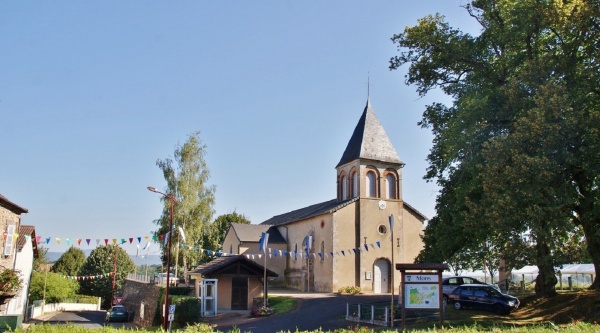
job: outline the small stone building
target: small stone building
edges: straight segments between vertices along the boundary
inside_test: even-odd
[[[253,304],[253,300],[263,295],[263,288],[265,268],[256,262],[249,259],[242,255],[233,255],[229,256],[222,256],[187,273],[195,279],[195,289],[196,297],[200,298],[201,294],[201,285],[203,279],[218,279],[217,298],[217,309],[222,310],[250,310]],[[276,278],[278,275],[267,268],[266,273],[267,278]]]

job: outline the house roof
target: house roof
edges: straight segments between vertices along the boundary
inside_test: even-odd
[[[5,208],[16,214],[19,214],[28,213],[28,210],[12,202],[2,195],[0,193],[0,206]]]
[[[359,197],[357,197],[341,202],[335,199],[313,205],[286,213],[275,216],[261,223],[260,225],[266,225],[279,226],[307,219],[319,215],[332,213],[354,202],[358,201]],[[405,208],[412,211],[422,222],[428,220],[428,218],[406,202],[402,202]],[[268,242],[271,242],[270,238]]]
[[[215,277],[219,275],[250,275],[263,276],[265,270],[264,266],[261,265],[243,255],[232,255],[228,256],[223,256],[215,259],[188,272],[188,274],[197,275],[201,275],[205,277]],[[278,277],[278,274],[266,268],[267,277]]]
[[[339,202],[337,199],[335,199],[316,204],[273,217],[261,223],[261,225],[271,225],[276,226],[283,225],[294,222],[307,219],[316,216],[324,214],[332,213],[354,202],[358,201],[358,197]]]
[[[367,103],[360,119],[336,168],[340,166],[348,163],[357,159],[366,159],[399,164],[403,164],[393,146],[390,140],[375,114],[368,98]]]
[[[17,247],[19,251],[24,247],[28,240],[26,236],[29,236],[29,240],[32,244],[34,255],[34,257],[38,258],[38,252],[36,236],[35,231],[35,227],[28,225],[19,225],[19,235],[17,241]]]
[[[412,211],[420,218],[421,222],[428,220],[428,218],[423,214],[415,208],[407,203],[405,202],[403,202],[404,207]]]
[[[259,243],[262,233],[263,232],[267,232],[269,235],[268,243],[286,243],[285,239],[277,229],[269,225],[245,224],[236,223],[232,223],[230,228],[236,235],[240,242],[254,242]]]

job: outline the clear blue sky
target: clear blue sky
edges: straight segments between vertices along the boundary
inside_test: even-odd
[[[279,214],[336,197],[336,165],[365,106],[369,76],[371,104],[405,165],[403,173],[403,199],[430,218],[435,215],[436,185],[422,180],[427,167],[426,158],[431,146],[432,133],[417,126],[426,103],[448,100],[439,94],[420,99],[413,88],[404,84],[404,71],[388,71],[388,60],[398,53],[390,38],[425,15],[440,12],[457,28],[477,29],[462,7],[467,0],[379,1],[330,0],[326,1],[29,1],[0,1],[0,194],[30,211],[22,217],[22,224],[34,225],[41,238],[51,237],[50,251],[65,251],[68,247],[65,240],[145,237],[157,228],[152,221],[161,215],[160,196],[145,189],[149,185],[165,190],[165,182],[155,160],[172,157],[176,143],[184,143],[189,134],[198,131],[207,149],[207,161],[211,174],[210,183],[216,185],[216,216],[235,211],[258,223]],[[135,245],[124,247],[134,254]]]

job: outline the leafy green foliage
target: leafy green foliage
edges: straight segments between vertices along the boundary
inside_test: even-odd
[[[175,296],[171,298],[170,304],[176,305],[176,309],[175,316],[173,323],[173,327],[186,327],[186,326],[198,323],[200,319],[198,315],[200,312],[200,301],[194,297],[184,296]]]
[[[0,272],[0,293],[15,293],[21,289],[23,281],[20,275],[20,271],[8,268],[3,268]]]
[[[338,293],[343,294],[356,294],[360,293],[360,287],[356,286],[345,286],[347,287],[342,287],[338,289]]]
[[[76,280],[68,279],[64,276],[55,273],[47,272],[34,271],[31,278],[29,288],[29,300],[41,300],[45,297],[46,303],[52,303],[59,302],[62,300],[75,297],[79,287],[79,285]]]
[[[420,96],[437,87],[452,98],[452,106],[434,103],[426,107],[420,126],[433,130],[434,138],[426,178],[437,181],[441,188],[436,205],[437,215],[428,226],[424,236],[425,248],[418,259],[423,262],[434,259],[465,264],[461,258],[471,255],[471,267],[495,266],[501,254],[510,268],[527,262],[536,264],[541,272],[535,290],[541,295],[554,295],[554,266],[565,257],[564,243],[573,234],[583,230],[588,251],[597,271],[600,265],[600,192],[598,184],[600,172],[600,70],[598,36],[600,32],[600,6],[597,1],[475,0],[464,6],[469,15],[481,25],[481,35],[473,36],[452,28],[440,14],[427,16],[391,39],[399,46],[400,54],[389,61],[391,70],[408,64],[407,84],[414,84]],[[597,277],[593,286],[600,287]]]
[[[73,246],[71,246],[66,252],[62,254],[60,258],[54,263],[51,269],[51,272],[63,274],[69,276],[77,276],[86,259],[84,252],[80,249]]]
[[[245,216],[234,211],[233,213],[225,214],[218,216],[215,220],[211,225],[212,231],[211,233],[212,237],[208,243],[210,243],[207,248],[218,252],[219,247],[223,244],[226,234],[230,227],[232,223],[247,224],[251,224],[251,221]]]
[[[47,266],[49,262],[46,255],[47,255],[48,249],[44,247],[40,246],[38,248],[38,256],[34,257],[33,266],[33,271],[45,271],[47,270]]]
[[[206,146],[201,143],[198,131],[189,136],[187,141],[182,145],[175,146],[174,159],[157,160],[157,165],[162,171],[167,184],[166,193],[173,196],[177,201],[174,207],[172,243],[174,244],[172,253],[174,256],[171,264],[177,264],[177,267],[182,266],[185,271],[209,259],[203,251],[197,251],[198,248],[205,248],[207,241],[212,238],[212,231],[210,225],[214,211],[213,207],[215,200],[214,193],[216,187],[208,185],[210,173],[205,160]],[[165,234],[169,228],[171,201],[163,196],[164,209],[161,217],[154,222],[158,225],[157,234]],[[184,231],[182,235],[180,228]]]
[[[104,307],[108,308],[111,303],[111,296],[118,294],[127,275],[135,270],[135,264],[126,252],[120,247],[116,245],[108,245],[95,248],[90,254],[80,271],[80,276],[96,276],[99,278],[79,280],[80,288],[80,293],[86,295],[102,297]],[[109,275],[116,268],[116,274],[114,278],[114,295],[113,292],[113,277]]]

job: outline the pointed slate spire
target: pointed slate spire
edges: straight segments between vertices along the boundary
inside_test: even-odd
[[[402,163],[389,138],[376,116],[370,103],[370,98],[368,98],[364,111],[350,139],[341,159],[335,168],[357,159],[367,159],[392,163],[402,164]]]

